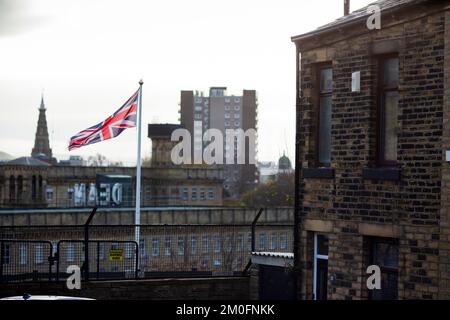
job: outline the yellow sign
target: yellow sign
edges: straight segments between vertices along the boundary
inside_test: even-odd
[[[109,260],[112,261],[122,261],[123,259],[123,249],[110,249],[109,254]]]

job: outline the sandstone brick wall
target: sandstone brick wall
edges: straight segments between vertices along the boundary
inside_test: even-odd
[[[91,298],[99,300],[249,300],[249,289],[248,291],[249,278],[245,277],[236,277],[234,278],[218,278],[184,279],[146,280],[128,281],[103,281],[83,283],[81,290],[68,290],[65,282],[37,283],[3,284],[0,287],[0,298],[12,296],[20,296],[26,293],[33,295],[59,295]]]
[[[395,20],[386,16],[381,30],[368,32],[361,26],[299,44],[302,57],[301,64],[301,114],[299,123],[301,156],[300,163],[302,168],[314,168],[317,122],[317,105],[314,100],[316,63],[331,62],[333,67],[332,148],[332,167],[335,177],[330,179],[300,178],[303,199],[300,209],[304,219],[313,219],[330,224],[325,229],[304,227],[302,234],[302,251],[303,297],[311,298],[312,285],[311,232],[318,231],[329,233],[329,273],[328,296],[333,299],[367,299],[365,286],[367,259],[364,249],[365,237],[372,236],[398,238],[400,248],[398,295],[400,299],[438,299],[439,287],[449,269],[439,276],[439,246],[445,246],[440,239],[440,215],[448,210],[448,200],[441,202],[441,169],[443,164],[442,139],[443,130],[444,62],[448,67],[448,24],[445,32],[446,19],[442,8],[429,6],[429,11],[419,8],[396,14]],[[402,178],[398,181],[389,181],[364,179],[362,173],[364,168],[376,166],[376,132],[377,61],[374,50],[385,42],[397,44],[400,63],[398,157]],[[355,71],[361,71],[361,92],[351,92],[351,74]],[[448,186],[442,190],[443,199],[448,199]]]
[[[444,162],[442,170],[442,183],[441,187],[442,191],[441,204],[441,219],[440,224],[441,228],[439,254],[440,252],[440,266],[439,270],[440,274],[440,299],[450,299],[450,162]],[[443,121],[444,125],[443,130],[444,135],[443,142],[443,159],[445,156],[445,151],[450,151],[450,6],[448,6],[445,16],[446,29],[445,38],[445,83],[444,106],[444,114]]]

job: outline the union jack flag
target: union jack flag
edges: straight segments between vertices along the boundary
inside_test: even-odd
[[[136,126],[137,112],[137,107],[140,88],[127,100],[128,101],[112,115],[105,120],[91,127],[81,131],[72,137],[71,138],[68,146],[69,151],[84,146],[110,139],[116,137],[126,129]]]

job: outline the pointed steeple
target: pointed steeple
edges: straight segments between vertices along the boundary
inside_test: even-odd
[[[41,99],[41,103],[39,109],[39,116],[38,120],[34,146],[32,150],[31,157],[38,158],[46,160],[52,160],[52,151],[49,145],[49,138],[47,126],[46,115],[46,111],[43,94],[42,93]]]
[[[43,92],[41,95],[41,104],[39,109],[41,110],[45,110],[45,106]]]

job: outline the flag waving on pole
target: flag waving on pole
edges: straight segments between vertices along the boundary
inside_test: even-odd
[[[84,146],[117,137],[123,131],[128,128],[136,127],[138,102],[140,89],[139,89],[127,100],[128,101],[112,115],[105,120],[91,127],[81,131],[72,137],[71,138],[68,146],[69,151]]]

